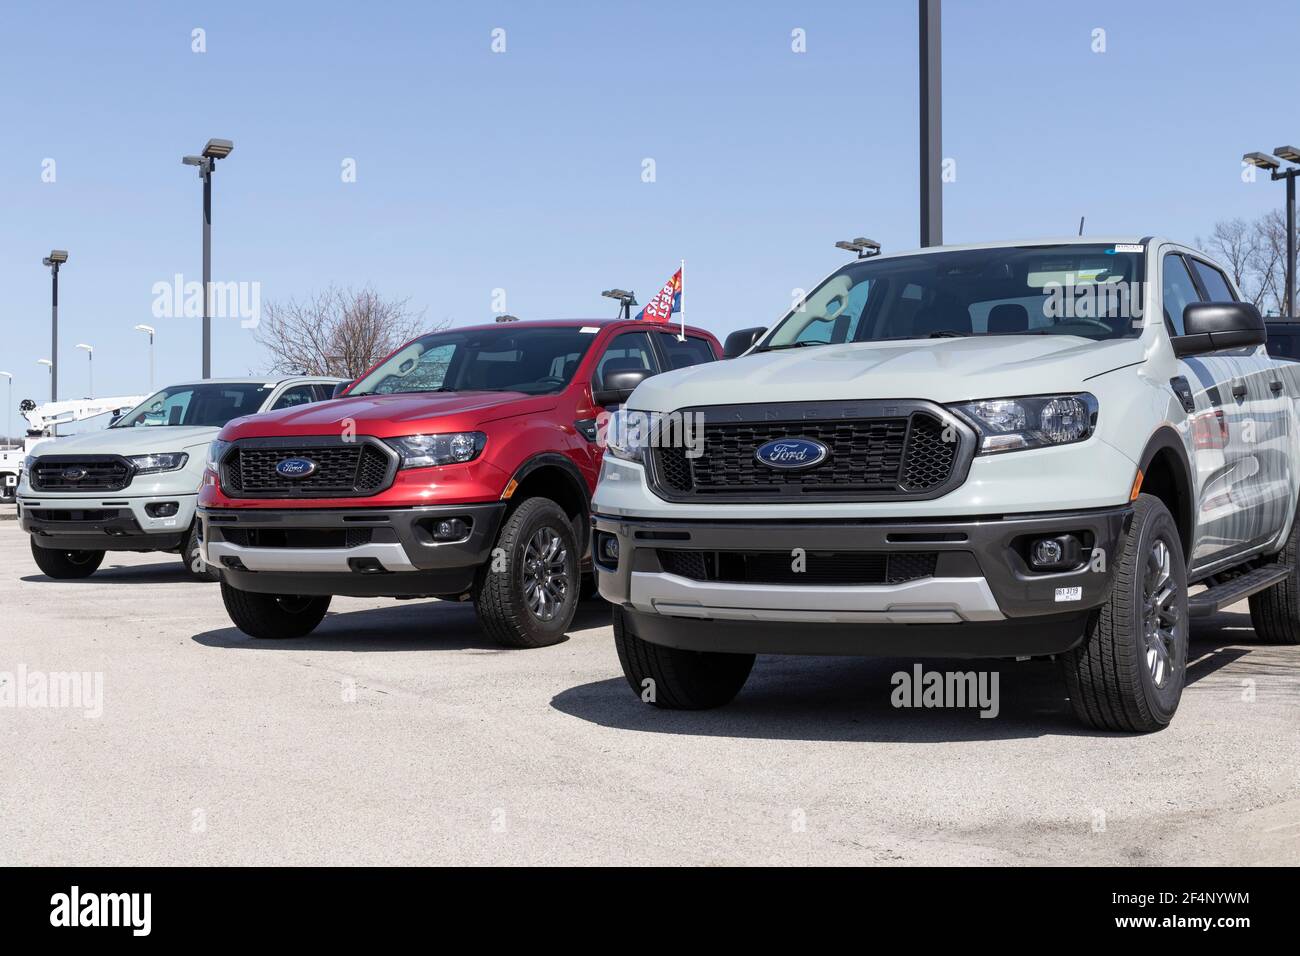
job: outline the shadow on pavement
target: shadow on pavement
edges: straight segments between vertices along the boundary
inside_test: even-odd
[[[281,640],[254,639],[233,626],[193,635],[192,640],[204,646],[231,649],[370,652],[437,650],[479,650],[487,652],[507,652],[515,649],[501,647],[481,630],[472,603],[431,600],[394,602],[392,606],[345,612],[330,612],[314,632],[305,637]],[[609,625],[609,605],[594,600],[580,605],[565,641],[577,632]],[[546,654],[546,647],[524,652]]]
[[[787,740],[901,742],[920,743],[1036,738],[1046,736],[1122,737],[1126,735],[1094,730],[1076,722],[1057,662],[1046,660],[1031,661],[928,659],[919,661],[925,671],[998,673],[998,716],[981,719],[978,708],[895,708],[891,702],[894,672],[911,672],[917,661],[909,659],[760,656],[744,689],[733,703],[717,710],[692,712],[659,710],[640,702],[622,677],[577,686],[555,696],[550,705],[561,712],[607,727],[664,734]],[[1266,662],[1262,647],[1240,646],[1254,640],[1248,615],[1223,613],[1193,626],[1187,684],[1203,680],[1222,668],[1244,659],[1283,673],[1290,667]]]
[[[51,578],[41,573],[32,574],[19,578],[25,583],[52,583],[76,585],[162,583],[209,583],[205,582],[193,582],[178,557],[171,561],[145,565],[103,565],[93,574],[86,578],[58,579]]]

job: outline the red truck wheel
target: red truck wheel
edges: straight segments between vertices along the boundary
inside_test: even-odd
[[[505,519],[489,562],[479,573],[474,588],[474,602],[484,631],[505,647],[534,648],[561,642],[572,620],[579,599],[580,585],[578,541],[567,515],[559,505],[546,498],[531,498],[522,503]]]

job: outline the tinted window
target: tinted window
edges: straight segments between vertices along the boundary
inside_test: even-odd
[[[1163,261],[1162,294],[1165,321],[1173,330],[1174,335],[1184,335],[1183,310],[1187,305],[1200,301],[1200,297],[1182,257],[1176,254],[1167,254]]]
[[[315,386],[306,384],[287,389],[272,405],[272,410],[308,404],[316,400]]]
[[[1193,259],[1192,264],[1202,284],[1206,290],[1209,301],[1217,302],[1237,301],[1226,278],[1218,269],[1206,263]]]
[[[864,260],[848,265],[823,282],[780,322],[762,350],[822,344],[993,334],[1062,334],[1101,339],[1135,336],[1141,328],[1141,286],[1145,257],[1142,245],[1079,244],[972,249]]]
[[[648,333],[643,332],[622,333],[613,339],[600,359],[594,380],[598,382],[603,382],[606,371],[648,370],[652,375],[658,370]]]
[[[702,338],[688,335],[684,340],[680,340],[677,334],[659,333],[659,341],[666,360],[667,369],[677,369],[714,361],[716,357],[709,342]]]
[[[523,324],[508,323],[499,328],[437,333],[417,339],[395,353],[357,384],[348,395],[383,394],[440,391],[516,391],[528,394],[549,394],[561,391],[571,380],[579,361],[596,336],[572,327],[528,327]]]
[[[272,389],[266,384],[242,383],[227,384],[204,383],[169,387],[158,392],[127,413],[112,427],[195,426],[221,427],[233,419],[258,412]]]
[[[1267,345],[1267,351],[1270,357],[1294,361],[1300,360],[1300,351],[1297,347],[1300,343],[1300,336],[1296,332],[1288,331],[1280,332],[1270,328],[1268,332]]]

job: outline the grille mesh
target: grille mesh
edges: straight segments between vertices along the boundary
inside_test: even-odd
[[[702,454],[691,459],[682,446],[652,447],[654,483],[670,495],[704,498],[805,499],[833,495],[904,497],[922,495],[945,484],[953,475],[960,445],[955,434],[946,434],[945,422],[930,414],[921,411],[908,416],[844,420],[813,420],[782,422],[739,422],[704,424]],[[772,469],[757,462],[754,452],[767,441],[794,437],[818,440],[829,448],[824,463],[805,470]]]
[[[31,482],[34,490],[47,491],[119,491],[130,484],[130,468],[124,459],[114,457],[88,458],[81,459],[61,458],[56,459],[38,458],[33,467]],[[85,471],[84,477],[71,477],[70,473]]]
[[[937,563],[937,552],[839,552],[811,551],[805,552],[803,570],[795,570],[795,559],[789,551],[701,551],[681,549],[657,549],[660,565],[666,572],[694,580],[734,583],[806,585],[869,585],[898,584],[934,576]]]
[[[236,495],[276,497],[346,497],[372,495],[388,486],[391,461],[388,455],[370,443],[357,442],[328,445],[302,445],[266,447],[236,445],[222,461],[221,476],[223,490]],[[276,471],[276,464],[288,458],[304,458],[316,463],[317,471],[305,478],[285,478]]]

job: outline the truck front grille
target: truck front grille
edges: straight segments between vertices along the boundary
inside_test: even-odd
[[[668,573],[699,581],[783,585],[829,585],[850,586],[899,584],[934,576],[937,563],[937,552],[897,552],[805,551],[800,564],[790,551],[703,551],[679,549],[657,549],[660,566]]]
[[[390,486],[397,468],[397,455],[377,442],[367,439],[345,442],[341,440],[309,440],[290,443],[275,439],[251,439],[234,442],[220,464],[221,490],[231,497],[258,498],[292,498],[357,497],[374,495]],[[303,458],[315,464],[317,470],[305,477],[287,477],[277,472],[277,464],[291,458]]]
[[[840,403],[816,403],[794,407],[772,405],[765,411],[745,412],[753,406],[737,406],[741,413],[723,408],[683,410],[680,414],[703,414],[702,443],[691,450],[681,444],[649,449],[649,479],[656,493],[669,500],[760,501],[861,501],[936,498],[963,481],[975,443],[970,430],[943,417],[938,410],[922,402],[866,402],[847,407]],[[800,438],[818,441],[829,451],[822,463],[802,470],[781,470],[760,463],[754,454],[764,443],[783,438]],[[887,415],[851,415],[854,410],[894,412]]]
[[[359,547],[370,543],[372,539],[372,528],[311,529],[293,528],[282,529],[221,527],[219,532],[222,539],[237,546],[249,548],[285,548],[338,549]]]
[[[91,492],[120,491],[129,485],[131,480],[131,467],[125,459],[118,456],[108,455],[67,456],[56,455],[38,457],[34,463],[30,479],[33,490],[42,491],[76,492],[85,491]]]

